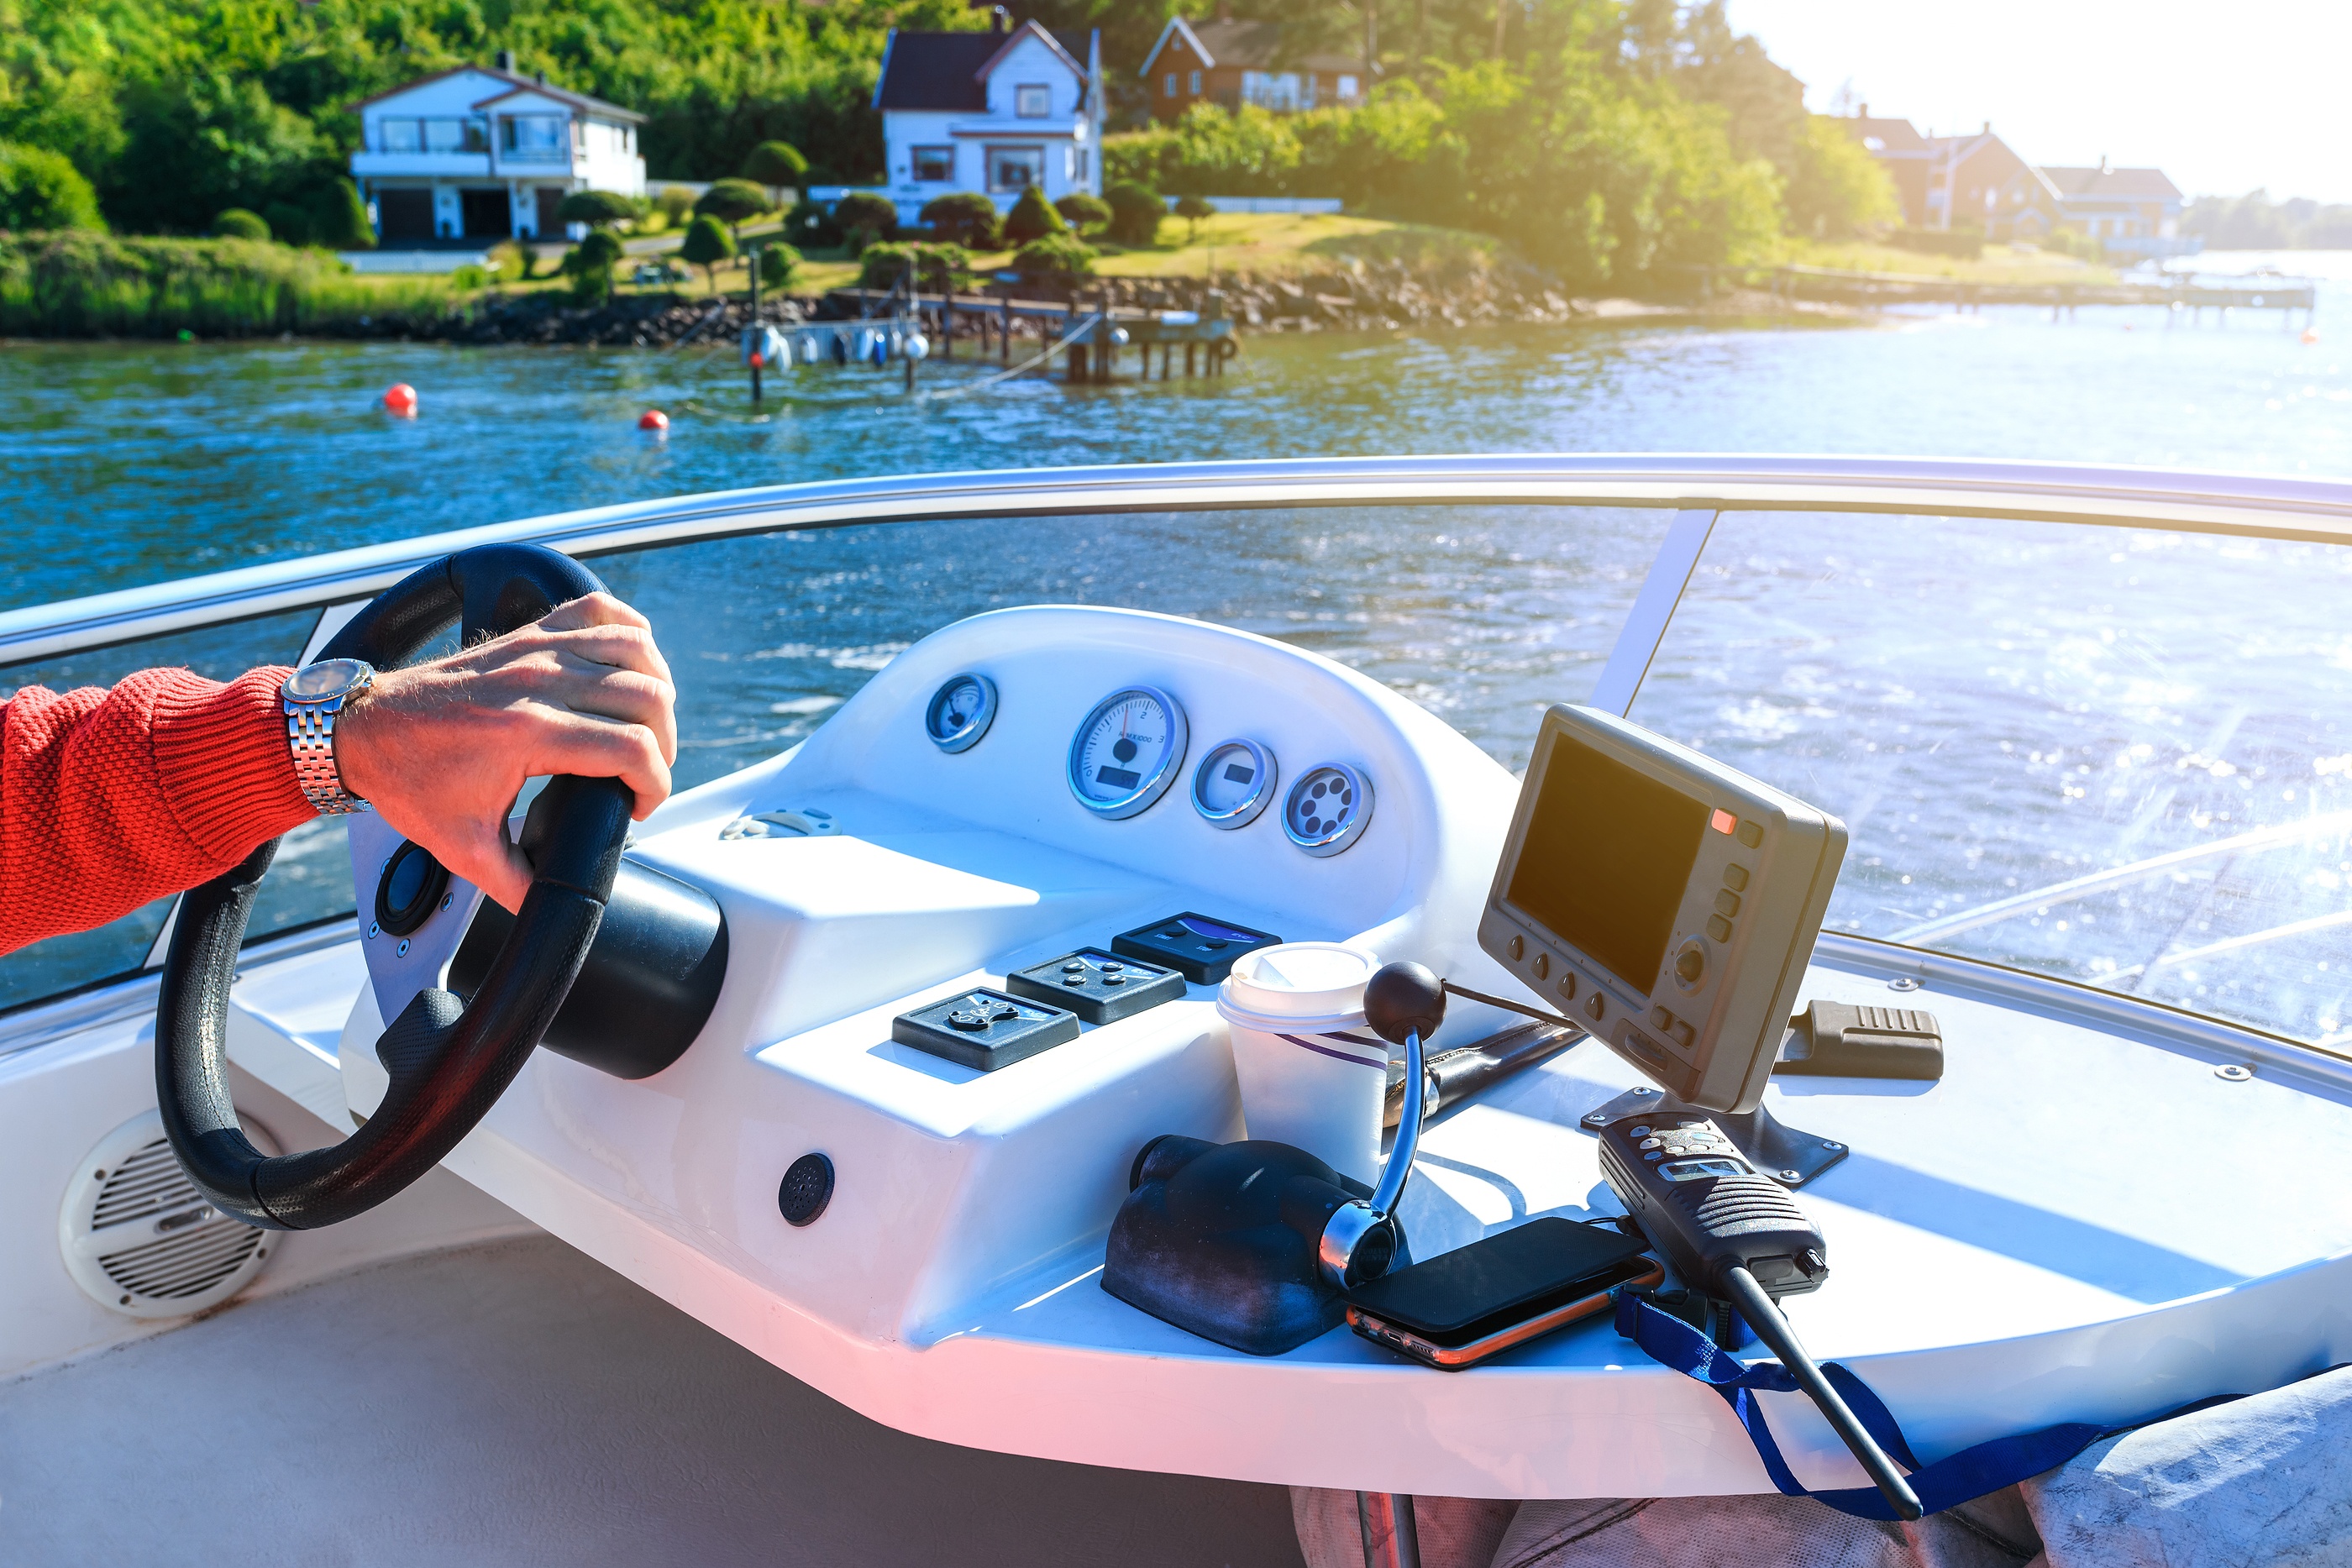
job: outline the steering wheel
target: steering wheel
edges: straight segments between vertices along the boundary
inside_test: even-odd
[[[618,780],[556,778],[534,802],[520,842],[535,871],[530,891],[469,1002],[437,988],[423,989],[389,1026],[376,1046],[391,1084],[378,1110],[351,1136],[331,1147],[277,1157],[262,1155],[242,1131],[228,1090],[225,1051],[230,988],[251,907],[278,844],[268,841],[234,869],[184,895],[162,973],[155,1033],[158,1102],[164,1127],[184,1174],[214,1207],[260,1228],[309,1229],[341,1222],[382,1203],[431,1170],[484,1117],[537,1047],[578,977],[610,900],[635,802]],[[455,620],[467,643],[529,625],[557,605],[603,589],[593,573],[556,551],[531,545],[491,545],[459,552],[421,569],[381,594],[330,641],[319,657],[358,657],[379,668],[397,667]]]

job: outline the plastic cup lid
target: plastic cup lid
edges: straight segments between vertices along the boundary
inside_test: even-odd
[[[1340,944],[1310,942],[1280,945],[1249,953],[1235,962],[1221,990],[1226,999],[1239,1009],[1276,1018],[1318,1018],[1360,1011],[1364,988],[1380,965],[1375,954]]]

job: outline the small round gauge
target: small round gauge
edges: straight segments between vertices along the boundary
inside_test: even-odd
[[[988,731],[997,710],[997,691],[992,680],[982,674],[968,673],[957,674],[941,685],[930,699],[926,715],[927,732],[934,743],[948,754],[961,753],[975,745]]]
[[[1373,790],[1367,776],[1347,764],[1323,764],[1310,769],[1293,785],[1286,801],[1283,821],[1286,834],[1296,846],[1312,856],[1328,857],[1348,849],[1361,834],[1373,810]]]
[[[1248,739],[1234,739],[1219,745],[1206,755],[1192,776],[1192,795],[1196,810],[1210,825],[1222,830],[1240,829],[1257,818],[1272,800],[1278,774],[1276,760],[1270,749]]]
[[[1116,692],[1096,706],[1073,737],[1068,764],[1068,783],[1080,804],[1105,819],[1118,820],[1136,815],[1150,807],[1165,792],[1180,770],[1188,745],[1187,719],[1173,696],[1155,688],[1138,686]]]

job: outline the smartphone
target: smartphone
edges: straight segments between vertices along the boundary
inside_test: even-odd
[[[1434,1368],[1455,1372],[1609,1308],[1611,1289],[1622,1284],[1656,1284],[1664,1278],[1661,1263],[1645,1254],[1646,1240],[1612,1228],[1549,1216],[1405,1268],[1345,1293],[1348,1322],[1358,1334]]]

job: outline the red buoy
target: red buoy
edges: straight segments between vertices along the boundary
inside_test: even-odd
[[[2313,345],[2320,342],[2320,337],[2315,327],[2305,329],[2301,335],[2301,341],[2306,345]]]
[[[413,386],[404,382],[391,386],[383,395],[383,404],[386,411],[399,417],[415,417],[418,407],[418,394]]]
[[[637,429],[665,435],[669,427],[670,421],[666,413],[658,410],[647,410],[642,413],[637,423]]]

